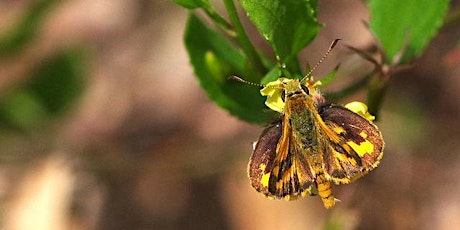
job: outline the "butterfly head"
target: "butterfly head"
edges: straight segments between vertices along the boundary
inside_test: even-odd
[[[303,84],[297,79],[280,78],[275,81],[269,83],[260,91],[262,95],[267,97],[265,104],[271,109],[280,113],[284,112],[285,103],[290,100],[300,97],[310,102],[315,105],[323,103],[324,99],[321,94],[317,88],[317,86],[321,84],[319,81],[313,83],[313,79],[309,79]]]

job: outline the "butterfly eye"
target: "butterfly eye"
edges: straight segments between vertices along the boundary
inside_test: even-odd
[[[309,95],[309,90],[307,86],[303,85],[301,85],[302,90],[308,95]]]

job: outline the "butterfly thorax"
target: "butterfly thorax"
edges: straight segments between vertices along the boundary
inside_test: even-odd
[[[320,146],[320,141],[321,129],[318,124],[323,121],[318,121],[320,118],[317,112],[318,110],[312,96],[308,94],[310,91],[307,86],[302,86],[299,81],[289,81],[285,86],[285,104],[286,102],[285,111],[285,119],[290,121],[285,124],[289,124],[293,132],[294,144],[301,146],[303,151],[307,151],[313,155],[308,157],[317,158],[318,149]]]

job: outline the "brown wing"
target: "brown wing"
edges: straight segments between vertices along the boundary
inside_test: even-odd
[[[335,183],[348,183],[361,177],[373,169],[378,166],[383,155],[384,141],[381,133],[373,123],[361,116],[339,105],[327,105],[319,109],[319,113],[325,124],[329,130],[325,132],[329,138],[331,144],[325,146],[324,156],[325,170],[326,174],[330,176]]]
[[[313,177],[306,159],[303,154],[300,154],[300,150],[296,144],[292,142],[293,138],[291,136],[290,128],[288,124],[278,121],[265,129],[261,135],[259,140],[256,145],[248,167],[248,173],[253,187],[258,191],[269,197],[278,198],[292,199],[309,194],[316,194],[316,189]]]
[[[271,172],[276,156],[276,151],[277,145],[282,133],[281,121],[272,124],[263,131],[255,147],[248,166],[248,175],[251,181],[252,186],[258,191],[265,194],[269,194],[268,187],[262,180],[266,174]]]

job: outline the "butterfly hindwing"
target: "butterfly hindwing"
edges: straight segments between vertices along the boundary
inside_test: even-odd
[[[319,113],[325,124],[333,132],[326,132],[335,136],[331,138],[330,144],[324,152],[324,167],[325,171],[335,183],[349,183],[363,176],[373,169],[378,166],[383,155],[384,141],[381,133],[373,123],[360,115],[338,105],[327,105],[319,108]]]

